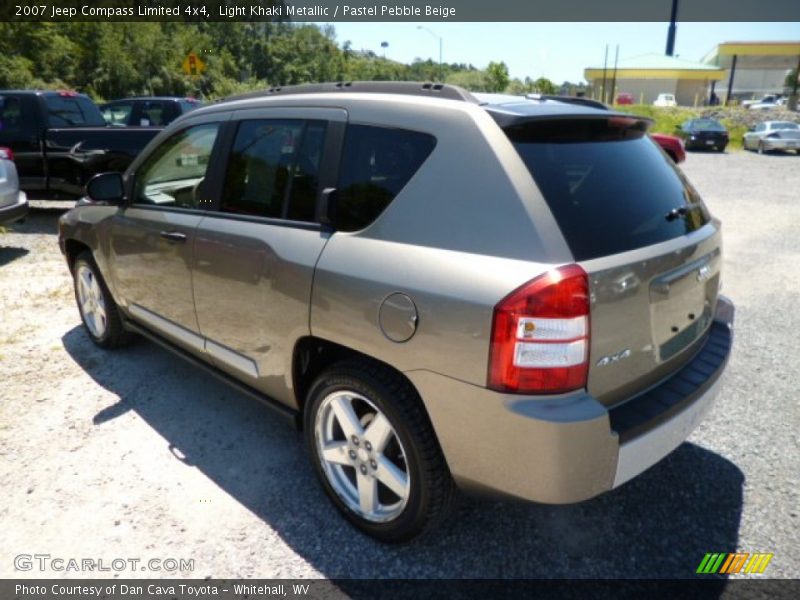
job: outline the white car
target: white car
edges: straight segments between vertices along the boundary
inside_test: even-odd
[[[26,194],[19,189],[18,177],[16,167],[12,159],[13,155],[8,148],[0,147],[0,225],[11,223],[25,217],[28,211],[28,204]]]
[[[759,124],[749,132],[745,133],[743,140],[743,146],[745,150],[757,150],[759,154],[776,150],[793,150],[800,155],[800,124],[789,121],[766,121]]]
[[[653,103],[653,106],[662,107],[673,107],[677,106],[677,103],[674,94],[665,93],[661,93]]]

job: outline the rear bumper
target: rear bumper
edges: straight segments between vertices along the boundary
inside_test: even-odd
[[[706,138],[698,137],[694,139],[688,138],[685,141],[685,147],[688,149],[702,149],[715,148],[724,149],[729,143],[729,138]]]
[[[0,225],[9,224],[24,218],[27,214],[29,208],[27,198],[25,192],[19,191],[17,195],[16,201],[12,204],[0,206]]]
[[[556,397],[538,398],[502,394],[425,371],[406,373],[422,395],[451,471],[458,484],[466,490],[497,493],[543,503],[561,504],[582,501],[621,485],[665,457],[682,443],[709,410],[718,392],[720,379],[731,351],[734,307],[728,299],[721,296],[711,331],[703,347],[691,361],[656,387],[610,410],[586,393],[575,393]]]

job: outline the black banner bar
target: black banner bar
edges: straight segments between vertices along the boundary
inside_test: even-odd
[[[800,580],[731,579],[713,576],[682,580],[388,580],[384,579],[330,580],[169,580],[123,579],[0,580],[0,598],[7,600],[276,600],[336,600],[350,598],[357,600],[379,598],[391,599],[434,600],[488,599],[497,600],[528,598],[568,600],[573,599],[609,599],[620,600],[644,598],[651,600],[669,599],[778,600],[800,597]]]
[[[184,22],[215,21],[220,22],[243,21],[340,22],[344,21],[405,22],[411,21],[424,22],[458,21],[463,22],[561,22],[595,21],[602,22],[669,22],[673,0],[398,0],[394,2],[367,0],[100,0],[7,0],[0,7],[0,21],[165,21]],[[789,22],[800,21],[800,0],[680,0],[678,17],[681,22],[745,22],[754,21]]]

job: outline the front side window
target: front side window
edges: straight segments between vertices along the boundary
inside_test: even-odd
[[[123,126],[127,126],[133,109],[132,103],[120,103],[107,105],[102,108],[102,113],[105,120],[109,125],[114,125]]]
[[[209,165],[209,161],[219,128],[219,123],[210,123],[190,127],[175,134],[159,146],[140,167],[136,177],[133,202],[139,204],[146,204],[182,208],[199,208],[199,192]]]
[[[349,125],[346,133],[339,179],[336,224],[342,231],[353,231],[362,229],[370,224],[379,216],[414,175],[434,149],[436,140],[432,135],[406,130],[363,125]]]
[[[138,126],[165,126],[175,119],[178,115],[177,108],[172,107],[170,102],[154,101],[149,101],[142,104],[140,111]]]
[[[228,163],[222,205],[223,212],[300,221],[313,221],[319,185],[319,170],[326,126],[323,121],[287,120],[245,120],[240,123]]]

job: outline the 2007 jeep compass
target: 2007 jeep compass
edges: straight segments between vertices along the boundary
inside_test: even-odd
[[[353,83],[298,86],[242,96],[190,112],[158,135],[124,174],[98,175],[88,186],[88,200],[60,219],[60,243],[74,277],[77,302],[88,336],[101,347],[117,347],[134,332],[147,336],[297,418],[305,432],[315,470],[332,501],[357,527],[382,540],[405,540],[432,526],[448,509],[455,487],[497,491],[537,502],[570,504],[610,490],[651,466],[683,442],[711,404],[731,349],[733,305],[720,294],[721,229],[683,174],[647,135],[648,121],[578,100],[543,97],[482,103],[458,87],[424,84]]]

